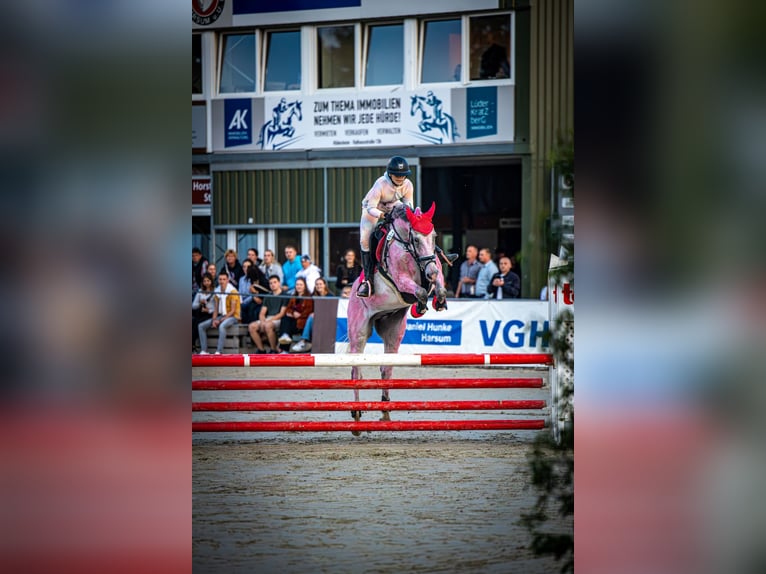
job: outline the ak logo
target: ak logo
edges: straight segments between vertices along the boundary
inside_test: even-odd
[[[232,147],[252,144],[252,99],[226,99],[224,106],[224,122],[227,127],[225,131],[225,147]]]

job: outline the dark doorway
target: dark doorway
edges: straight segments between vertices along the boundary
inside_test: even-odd
[[[462,260],[466,246],[470,244],[491,248],[494,255],[499,250],[510,256],[515,256],[521,251],[521,164],[508,162],[494,165],[476,165],[422,166],[421,193],[423,209],[427,209],[433,200],[437,205],[434,223],[439,237],[436,241],[446,249],[460,254],[461,258],[450,270],[448,281],[453,290],[459,278],[459,264]]]

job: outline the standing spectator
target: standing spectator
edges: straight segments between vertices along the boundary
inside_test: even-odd
[[[287,293],[292,293],[295,287],[295,281],[296,275],[302,268],[300,261],[297,255],[297,249],[292,245],[287,245],[284,251],[286,260],[282,265],[284,276],[283,281],[287,288]]]
[[[208,274],[203,274],[201,280],[201,286],[195,295],[192,304],[192,344],[194,349],[199,338],[199,334],[198,327],[200,323],[212,318],[214,303],[213,298],[214,290],[213,277]]]
[[[249,264],[246,270],[246,274],[241,283],[247,278],[247,291],[239,290],[243,297],[242,323],[248,324],[258,318],[263,301],[261,295],[269,292],[268,280],[264,274],[258,266],[250,263],[249,258],[242,265]]]
[[[468,245],[466,249],[466,260],[460,265],[460,278],[457,285],[455,297],[474,297],[475,293],[475,287],[476,279],[481,268],[481,263],[477,260],[478,250],[475,245]]]
[[[200,249],[196,247],[193,247],[192,252],[192,286],[193,292],[199,290],[202,284],[202,277],[206,272],[208,264],[207,260],[203,255]]]
[[[292,336],[301,333],[304,328],[309,315],[313,312],[313,301],[304,278],[298,277],[295,281],[295,297],[291,298],[287,306],[285,316],[282,320],[280,326],[280,335],[278,342],[285,345],[292,343]]]
[[[257,249],[252,247],[247,250],[247,259],[251,261],[254,265],[259,266],[263,264],[262,258],[259,258],[259,254]]]
[[[356,279],[361,273],[361,266],[357,260],[355,249],[348,248],[344,255],[344,262],[337,267],[336,278],[336,287],[339,292],[347,285],[351,286]]]
[[[279,262],[277,262],[274,256],[274,252],[270,249],[266,249],[264,253],[264,261],[260,268],[266,277],[269,278],[273,275],[277,275],[280,281],[280,285],[284,283],[284,276],[282,266]]]
[[[322,273],[321,269],[315,265],[313,263],[309,255],[305,254],[301,256],[300,262],[302,269],[296,273],[296,278],[303,278],[306,282],[307,287],[309,292],[313,293],[315,287],[315,283],[318,278],[321,277]]]
[[[478,298],[488,298],[487,290],[490,284],[492,278],[498,271],[498,269],[492,258],[492,253],[490,248],[484,247],[479,252],[478,258],[482,266],[476,280],[475,296]]]
[[[216,354],[221,354],[224,346],[228,328],[239,323],[241,309],[239,292],[229,283],[229,277],[226,271],[222,270],[218,275],[219,286],[214,295],[214,306],[212,318],[202,322],[198,327],[201,349],[200,354],[207,354],[207,327],[219,328],[219,335]]]
[[[311,340],[313,327],[314,313],[313,310],[307,320],[300,340],[291,347],[291,352],[299,353],[308,352],[311,348]],[[321,277],[316,280],[313,297],[329,297],[333,296],[329,289],[328,283],[324,277]]]
[[[282,296],[282,286],[280,278],[276,275],[272,275],[269,279],[270,296],[264,297],[264,302],[260,311],[258,320],[251,322],[248,326],[248,331],[256,346],[259,353],[266,353],[261,336],[261,334],[265,334],[270,346],[270,353],[277,353],[277,344],[276,331],[280,328],[280,323],[286,312],[287,299]]]
[[[244,274],[242,266],[237,257],[237,253],[232,249],[230,249],[225,252],[225,263],[223,269],[228,274],[230,283],[233,285],[238,285],[240,280]]]
[[[520,293],[520,278],[512,270],[512,264],[510,258],[506,257],[501,257],[499,263],[499,272],[494,274],[488,288],[488,298],[493,299],[499,299],[518,298]]]

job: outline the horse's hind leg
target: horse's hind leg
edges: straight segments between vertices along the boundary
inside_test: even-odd
[[[394,312],[375,322],[375,327],[384,344],[384,353],[397,353],[406,330],[406,314],[410,308],[406,307]],[[380,366],[381,379],[387,380],[392,378],[393,366]],[[389,389],[382,389],[381,401],[390,401]],[[390,416],[389,411],[384,410],[380,420],[390,421]]]

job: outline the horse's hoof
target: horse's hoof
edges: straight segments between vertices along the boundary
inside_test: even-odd
[[[351,413],[351,415],[355,422],[359,422],[361,418],[361,411],[353,410],[349,412]],[[353,436],[359,436],[361,435],[361,431],[355,430],[351,430]]]
[[[437,312],[442,311],[447,309],[447,304],[446,300],[441,303],[437,300],[439,299],[435,295],[432,301],[432,305],[433,307]]]
[[[417,318],[422,317],[427,309],[427,307],[419,308],[418,304],[416,303],[411,306],[410,311],[411,315],[413,318]]]

